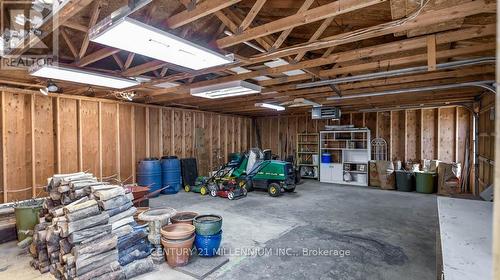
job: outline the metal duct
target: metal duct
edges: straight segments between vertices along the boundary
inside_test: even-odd
[[[393,90],[371,93],[361,94],[357,94],[340,97],[336,96],[328,97],[327,100],[339,100],[360,98],[389,95],[422,92],[436,90],[452,89],[456,88],[469,87],[480,87],[488,90],[496,94],[495,86],[494,88],[495,81],[491,80],[486,81],[482,81],[461,83],[456,84],[440,85],[424,87]]]
[[[373,73],[359,75],[341,78],[298,84],[295,89],[300,89],[316,87],[328,85],[334,85],[343,83],[363,81],[368,80],[382,78],[394,77],[425,72],[429,71],[428,70],[428,66],[416,66],[418,67],[413,67]],[[465,60],[436,64],[436,70],[440,70],[453,69],[462,67],[478,65],[485,64],[494,64],[496,61],[495,57],[485,57],[481,58]]]

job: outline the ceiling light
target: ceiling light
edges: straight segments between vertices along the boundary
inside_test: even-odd
[[[281,66],[289,65],[290,64],[286,61],[280,58],[269,62],[264,63],[264,65],[269,66],[267,67],[273,68]],[[301,70],[297,69],[299,70],[293,70],[284,72],[282,73],[288,76],[294,76],[298,75],[305,74],[305,72]]]
[[[162,88],[166,89],[175,87],[179,86],[179,83],[171,82],[166,82],[162,83],[154,85],[155,87]]]
[[[235,67],[228,69],[237,74],[239,74],[247,73],[251,72],[251,71],[243,67],[237,66],[239,67]]]
[[[278,111],[284,111],[285,109],[285,107],[278,105],[271,104],[267,103],[256,103],[255,106],[257,107],[261,107],[271,109]]]
[[[232,81],[234,82],[229,82],[191,89],[191,95],[199,97],[207,98],[212,99],[230,97],[260,93],[261,91],[261,87],[257,85],[243,81]]]
[[[288,101],[280,104],[281,105],[285,105],[289,107],[301,107],[306,106],[321,107],[321,104],[314,102],[304,98],[297,98],[292,101]]]
[[[105,45],[125,50],[152,58],[171,63],[196,70],[230,63],[233,61],[232,57],[227,57],[208,49],[194,44],[188,41],[156,28],[130,18],[124,17],[111,24],[100,24],[90,31],[90,40]]]
[[[54,82],[50,81],[47,84],[47,88],[48,92],[56,92],[60,89],[59,88]]]
[[[252,80],[261,81],[270,80],[271,78],[267,76],[258,76],[251,79],[254,79]]]
[[[29,74],[34,76],[51,79],[67,81],[84,84],[93,85],[112,88],[121,89],[139,85],[140,83],[136,81],[128,79],[116,77],[111,76],[93,72],[85,71],[77,69],[64,67],[58,67],[46,65],[41,67],[32,69]]]

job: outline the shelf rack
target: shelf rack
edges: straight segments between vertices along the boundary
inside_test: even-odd
[[[319,133],[297,133],[297,148],[296,152],[297,164],[299,167],[302,178],[319,179]]]
[[[325,154],[330,154],[331,158],[331,163],[325,163],[321,162],[320,167],[320,182],[364,186],[368,186],[368,165],[371,155],[370,138],[371,140],[370,130],[366,128],[343,130],[320,131],[319,144],[320,155]]]

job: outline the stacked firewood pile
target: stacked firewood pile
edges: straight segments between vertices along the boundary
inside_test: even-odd
[[[147,234],[143,229],[138,229],[133,217],[136,211],[131,202],[132,195],[126,193],[124,189],[120,186],[109,185],[98,181],[92,174],[84,173],[54,175],[49,181],[47,189],[50,195],[44,205],[47,214],[35,228],[30,251],[33,257],[32,266],[44,273],[49,271],[58,279],[124,279],[136,275],[137,271],[149,271],[153,268],[152,261],[145,259],[149,254],[150,250],[145,248],[150,245],[145,238]],[[125,251],[125,262],[119,262],[119,257]],[[140,263],[141,269],[136,269]],[[140,248],[137,244],[144,245]]]

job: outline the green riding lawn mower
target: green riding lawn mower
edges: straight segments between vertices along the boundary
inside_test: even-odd
[[[284,192],[293,192],[295,189],[295,170],[292,163],[278,160],[272,160],[264,159],[264,155],[260,149],[256,148],[252,148],[243,158],[240,165],[232,172],[231,177],[235,178],[239,185],[245,187],[249,192],[255,189],[266,190],[271,196],[275,197],[279,196]]]

